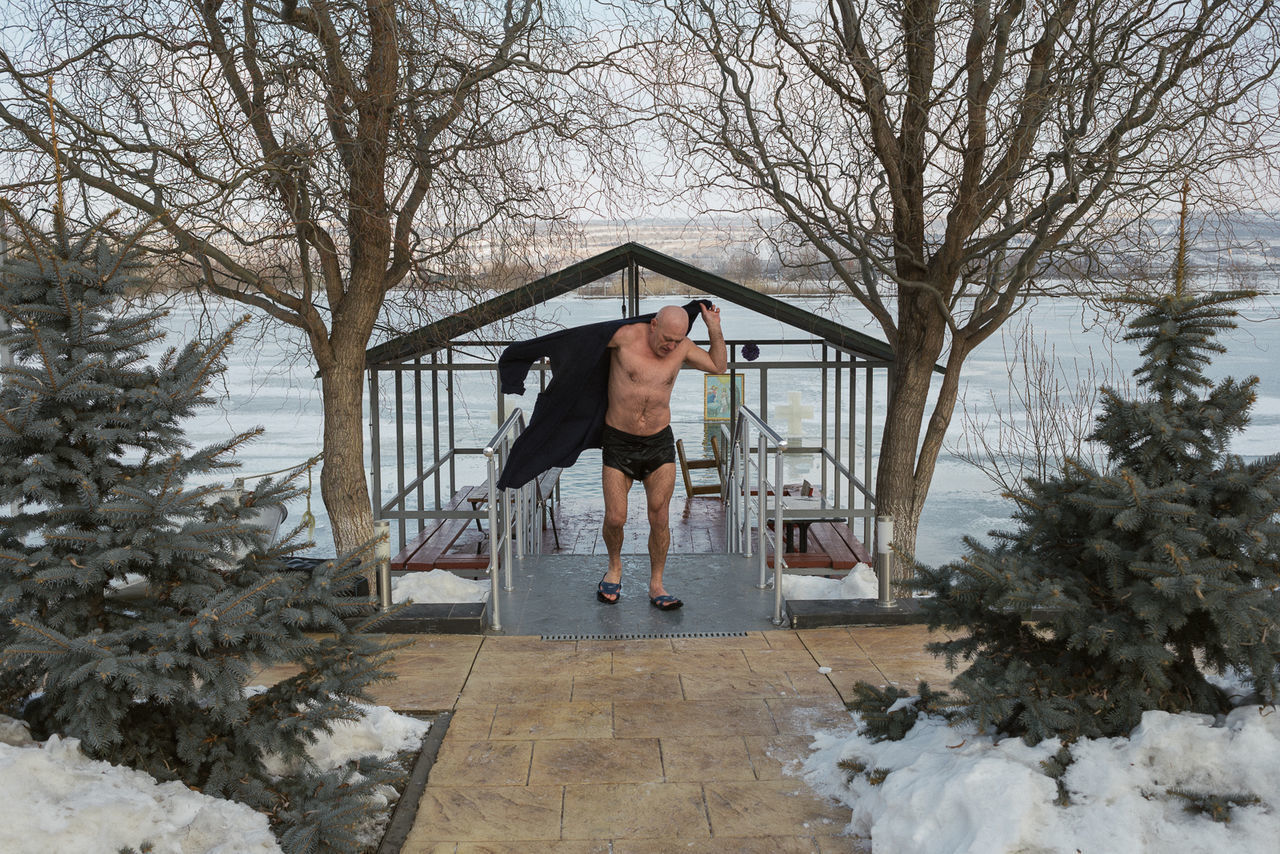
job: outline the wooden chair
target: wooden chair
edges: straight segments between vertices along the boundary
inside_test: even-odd
[[[676,440],[676,447],[682,475],[688,497],[703,496],[721,497],[723,488],[722,473],[723,469],[717,437],[712,436],[710,442],[713,454],[713,458],[693,459],[688,459],[685,453],[682,440]],[[713,469],[716,473],[716,479],[715,483],[694,484],[691,477],[690,471],[696,469]]]

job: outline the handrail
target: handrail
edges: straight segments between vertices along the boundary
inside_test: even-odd
[[[741,529],[740,539],[744,553],[750,557],[749,531],[750,517],[746,506],[751,490],[748,482],[749,452],[747,433],[753,426],[758,435],[757,448],[759,460],[755,467],[756,477],[755,491],[756,495],[757,541],[760,573],[758,588],[767,589],[767,558],[765,540],[768,535],[774,543],[774,594],[773,625],[783,625],[781,580],[784,563],[779,538],[783,529],[782,486],[783,480],[783,456],[789,444],[766,421],[748,407],[742,405],[738,410],[738,420],[735,426],[736,439],[731,459],[731,472],[734,476],[730,495],[736,510],[729,514]],[[774,500],[773,514],[774,527],[772,536],[766,533],[766,499],[769,483],[765,476],[767,465],[767,450],[770,445],[775,448],[773,488]]]
[[[781,543],[784,526],[789,514],[783,498],[783,462],[789,448],[789,443],[758,414],[747,406],[740,406],[734,428],[725,483],[726,517],[726,542],[730,550],[752,557],[751,517],[753,509],[757,523],[755,548],[759,558],[759,589],[768,589],[767,541],[772,543],[775,557],[773,578],[774,604],[772,619],[774,625],[783,625],[782,581],[787,565]],[[824,465],[829,461],[850,486],[848,506],[843,508],[837,503],[828,508],[844,518],[875,517],[875,497],[855,475],[824,448],[801,450],[821,452]],[[854,489],[864,497],[866,506],[860,509],[853,507]],[[748,434],[754,430],[758,437],[753,448]],[[770,452],[774,455],[773,466],[767,464]],[[791,507],[790,516],[795,517],[798,511]],[[772,521],[772,533],[767,530],[770,517]],[[750,503],[753,490],[755,499],[754,508]],[[771,503],[767,501],[770,491],[774,497]],[[757,461],[751,459],[754,450]],[[772,481],[768,476],[772,467]]]
[[[525,425],[522,409],[515,408],[483,449],[487,461],[489,542],[490,559],[488,568],[491,583],[490,602],[490,628],[495,631],[501,631],[499,607],[499,571],[505,564],[506,576],[504,590],[513,591],[512,570],[513,503],[517,504],[514,531],[522,540],[519,551],[523,554],[523,531],[527,509],[523,488],[519,491],[521,500],[514,502],[511,488],[498,491],[497,484],[500,466],[516,437],[523,432]]]

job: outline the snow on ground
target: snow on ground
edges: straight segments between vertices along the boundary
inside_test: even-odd
[[[466,579],[446,570],[436,569],[424,573],[416,572],[392,578],[392,598],[395,603],[411,602],[419,604],[477,602],[487,601],[491,586],[489,581]]]
[[[50,852],[115,852],[127,847],[139,850],[144,841],[152,843],[155,854],[254,854],[280,851],[265,816],[244,805],[194,792],[179,782],[159,783],[144,772],[89,759],[80,750],[78,740],[52,737],[45,743],[0,744],[0,812],[0,850],[12,854],[46,854]]]
[[[1275,852],[1280,834],[1280,716],[1272,706],[1245,705],[1218,719],[1204,715],[1148,712],[1129,738],[1083,739],[1071,748],[1074,759],[1062,780],[1071,797],[1068,806],[1054,806],[1058,788],[1039,765],[1061,747],[1055,738],[1031,748],[1015,737],[995,741],[968,723],[951,727],[943,719],[922,715],[904,740],[874,743],[862,735],[834,732],[818,734],[801,773],[815,790],[847,804],[852,810],[849,832],[872,839],[873,852],[912,852],[916,854],[998,854],[1004,852],[1079,854],[1219,854],[1224,851],[1260,854]],[[1188,801],[1177,792],[1258,797],[1258,804],[1233,806],[1228,824],[1188,810]],[[837,767],[842,759],[890,772],[879,785]]]
[[[804,600],[853,599],[876,599],[878,595],[877,579],[872,568],[865,564],[856,564],[843,579],[830,579],[814,576],[784,574],[782,584],[783,595],[787,599]]]
[[[150,841],[156,854],[254,854],[280,851],[264,815],[235,802],[196,793],[179,782],[160,783],[145,773],[85,757],[77,740],[54,737],[43,743],[31,741],[23,724],[0,716],[0,850],[8,854],[47,854],[51,852],[114,852]],[[395,713],[385,706],[364,706],[361,720],[338,722],[331,734],[322,736],[309,752],[321,768],[334,768],[358,757],[373,754],[387,756],[420,745],[431,723]]]

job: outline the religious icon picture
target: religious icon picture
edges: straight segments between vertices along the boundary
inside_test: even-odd
[[[704,419],[710,421],[728,421],[732,415],[730,407],[730,374],[713,375],[704,375]],[[741,374],[733,377],[736,391],[736,401],[740,406],[743,401],[744,378]]]

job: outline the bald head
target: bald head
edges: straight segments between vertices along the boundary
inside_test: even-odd
[[[648,338],[650,346],[656,355],[664,356],[673,351],[687,335],[690,325],[687,313],[682,308],[674,306],[665,306],[658,311],[650,322]]]
[[[667,305],[658,310],[654,319],[658,328],[665,334],[673,335],[677,334],[683,338],[688,332],[689,326],[689,319],[687,313],[680,307]]]

